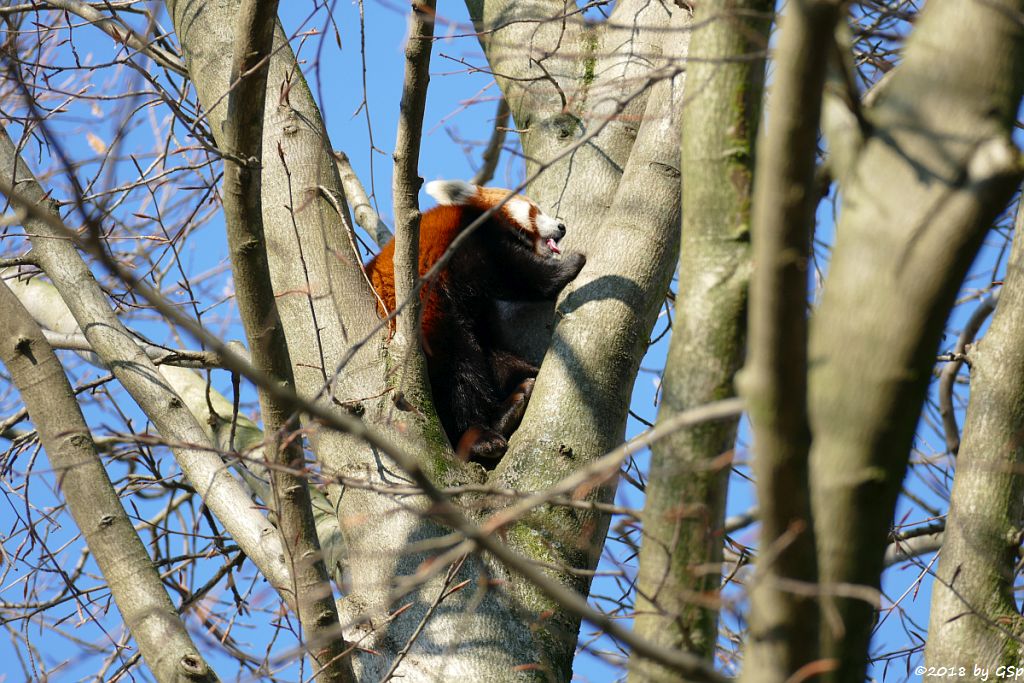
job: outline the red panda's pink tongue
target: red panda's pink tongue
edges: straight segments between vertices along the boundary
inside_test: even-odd
[[[553,238],[548,238],[546,244],[553,253],[559,254],[561,253],[555,242]]]

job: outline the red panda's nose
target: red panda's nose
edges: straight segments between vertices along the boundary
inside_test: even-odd
[[[565,235],[567,231],[565,224],[560,221],[557,226],[557,229],[559,233],[559,239]]]

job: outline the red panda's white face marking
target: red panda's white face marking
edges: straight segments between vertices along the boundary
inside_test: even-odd
[[[521,196],[516,196],[508,201],[504,207],[510,219],[521,227],[525,231],[530,232],[534,231],[533,215],[535,207],[527,200]]]
[[[562,253],[556,243],[566,234],[566,228],[561,221],[544,213],[532,200],[522,195],[517,195],[507,201],[502,208],[506,219],[518,228],[537,254],[542,256],[557,257]],[[495,199],[498,203],[508,195],[508,190],[488,189],[480,189],[485,199]]]
[[[562,254],[557,243],[566,233],[565,225],[558,219],[543,213],[533,201],[522,195],[516,195],[506,201],[500,210],[508,222],[518,228],[518,234],[540,255],[557,258]],[[473,205],[485,210],[498,205],[507,198],[511,191],[503,189],[478,187],[467,182],[458,180],[433,181],[426,184],[425,191],[442,205]]]

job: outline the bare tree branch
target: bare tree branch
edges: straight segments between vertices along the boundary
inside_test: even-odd
[[[347,155],[343,152],[336,151],[335,156],[341,181],[348,204],[352,207],[356,223],[365,230],[379,247],[391,240],[393,236],[390,229],[379,216],[372,206],[363,185],[356,174]]]
[[[812,189],[826,65],[843,4],[835,0],[798,0],[789,5],[782,20],[776,61],[779,69],[766,106],[771,112],[758,144],[752,235],[755,268],[750,293],[750,354],[740,382],[749,404],[757,456],[754,461],[761,523],[760,547],[776,549],[770,556],[763,551],[758,566],[758,580],[751,592],[750,634],[745,659],[744,678],[750,680],[784,680],[817,658],[817,604],[811,597],[786,590],[785,581],[813,582],[816,576],[807,457],[811,440],[807,409],[807,270],[817,197]]]
[[[422,182],[418,170],[423,118],[429,81],[429,67],[436,9],[435,0],[413,2],[410,20],[410,31],[405,48],[405,71],[393,160],[392,194],[395,218],[395,236],[393,258],[394,285],[396,301],[406,301],[406,312],[395,319],[396,334],[391,343],[396,357],[402,359],[401,387],[415,396],[429,395],[429,382],[420,346],[419,247],[420,216],[418,194]]]
[[[234,465],[260,499],[270,505],[273,500],[269,482],[259,477],[264,476],[262,447],[265,442],[263,430],[245,416],[233,414],[232,403],[210,387],[208,381],[193,371],[180,368],[170,361],[179,356],[183,358],[215,359],[215,367],[224,367],[224,361],[217,352],[205,352],[171,350],[139,342],[141,347],[158,365],[162,376],[189,408],[199,423],[207,428],[218,449],[225,451],[232,450],[247,455]],[[88,352],[87,361],[102,366],[67,307],[51,284],[38,277],[30,280],[8,279],[7,283],[30,313],[41,325],[48,340],[55,339],[73,350]],[[339,570],[345,553],[335,512],[320,491],[311,490],[318,534],[328,566]],[[116,443],[138,443],[141,436],[113,437],[96,441],[99,448]],[[239,344],[231,342],[227,345],[248,364],[247,351]],[[54,332],[47,328],[73,331]]]
[[[43,191],[19,156],[5,129],[0,134],[0,191],[26,211],[25,225],[40,263],[75,317],[95,351],[154,422],[161,434],[180,445],[174,450],[180,466],[209,507],[274,586],[287,594],[290,584],[288,567],[283,562],[277,532],[262,515],[252,509],[245,491],[231,476],[210,444],[208,436],[179,397],[165,382],[156,368],[114,314],[88,268],[67,237],[75,234],[65,227],[50,205]],[[206,445],[194,448],[185,444]]]
[[[655,426],[576,471],[555,484],[528,496],[521,501],[494,514],[487,521],[487,528],[500,528],[522,518],[530,511],[561,495],[583,492],[602,485],[614,478],[626,458],[642,449],[653,445],[679,431],[698,426],[738,418],[743,411],[743,400],[736,398],[730,398],[684,410],[666,417]]]
[[[759,121],[772,3],[763,0],[704,4],[695,10],[688,54],[701,56],[688,66],[680,152],[682,211],[678,280],[671,340],[662,378],[659,426],[692,407],[735,395],[735,375],[745,355],[747,293],[751,269],[749,228],[755,139]],[[731,419],[695,426],[676,433],[653,446],[645,496],[643,538],[640,550],[636,605],[636,632],[668,647],[680,648],[712,661],[718,644],[718,609],[710,605],[720,588],[721,574],[706,568],[721,565],[726,494],[739,415]],[[639,661],[630,667],[631,681],[669,681],[671,673],[652,663]]]
[[[1021,539],[1020,521],[1024,514],[1024,392],[1024,348],[1020,343],[1024,322],[1024,211],[1018,206],[1012,248],[1004,282],[989,331],[971,352],[971,389],[963,437],[956,460],[956,470],[932,598],[926,661],[986,667],[1017,666],[1024,651],[1024,622],[1016,605],[1014,576],[1019,572]],[[985,302],[976,309],[962,336],[974,334],[987,314]],[[993,630],[993,623],[1003,626]]]
[[[676,60],[687,51],[689,12],[649,4],[650,11],[663,13],[660,21],[676,30],[664,33],[663,51],[655,65],[647,64],[642,78],[659,78],[652,87],[640,87],[648,93],[641,113],[611,94],[590,112],[592,124],[555,148],[537,149],[549,160],[564,157],[564,161],[548,168],[539,160],[535,167],[546,171],[533,188],[569,197],[579,220],[581,244],[587,244],[587,266],[563,292],[557,309],[555,330],[524,419],[493,477],[501,486],[541,492],[615,447],[624,437],[628,398],[626,387],[632,386],[678,256],[680,210],[679,153],[683,84]],[[605,515],[572,514],[556,508],[537,513],[510,529],[510,538],[521,542],[515,548],[545,562],[586,569],[596,566],[609,519]],[[546,647],[550,660],[567,664],[575,645],[578,619],[574,613],[556,608]],[[639,129],[620,170],[610,169],[608,156],[592,158],[631,116],[639,116]],[[611,173],[622,178],[615,184],[610,208],[596,214],[575,201],[584,197],[595,203],[609,188],[602,185],[595,194],[590,187],[603,179],[588,175],[588,168],[596,174]],[[584,595],[590,580],[571,571],[557,573],[558,581]],[[606,502],[614,489],[608,484],[587,491],[587,498]],[[577,142],[591,139],[579,154],[566,154]],[[574,223],[567,220],[570,249]],[[572,169],[572,185],[565,184],[567,170]],[[603,129],[604,116],[616,123]],[[544,468],[534,466],[538,459],[544,460]]]
[[[999,298],[999,289],[982,300],[975,309],[959,336],[953,350],[953,359],[944,365],[940,374],[938,399],[940,412],[943,423],[947,452],[954,455],[958,452],[960,444],[960,432],[953,403],[953,392],[959,372],[967,358],[967,347],[973,342],[981,327],[995,309]]]
[[[527,559],[518,554],[493,537],[492,532],[475,525],[435,486],[416,457],[407,453],[385,437],[351,416],[334,411],[320,403],[303,399],[244,361],[215,337],[173,307],[161,305],[159,296],[118,264],[107,259],[105,265],[127,281],[165,315],[220,353],[229,369],[244,374],[266,391],[292,404],[294,410],[306,412],[331,427],[362,439],[389,456],[420,488],[433,504],[428,514],[459,533],[480,548],[491,554],[505,566],[526,579],[571,614],[594,623],[629,645],[642,656],[650,658],[698,680],[719,682],[726,680],[706,663],[688,654],[654,646],[618,625],[614,620],[588,606],[585,599],[573,590],[550,578]],[[22,206],[37,224],[47,231],[61,225],[58,218],[50,217],[0,182],[0,191]],[[694,417],[690,415],[680,416],[682,425]],[[75,234],[63,227],[63,234],[71,238]],[[737,406],[725,406],[727,412],[734,412]],[[49,264],[48,257],[41,255],[42,263]]]
[[[810,421],[814,437],[810,468],[819,578],[824,587],[841,583],[878,588],[890,526],[935,361],[935,354],[956,293],[990,226],[1017,189],[1021,175],[1019,152],[1009,137],[1024,90],[1024,24],[1007,20],[1007,12],[1019,17],[1024,5],[1020,0],[990,0],[964,3],[927,3],[916,20],[900,64],[864,115],[872,125],[843,191],[843,205],[827,279],[810,333],[808,376]],[[824,599],[823,611],[837,609],[837,624],[821,623],[822,657],[837,660],[832,680],[863,681],[874,615],[867,603],[840,597]]]
[[[938,551],[943,547],[945,532],[941,529],[932,533],[897,540],[889,544],[885,552],[884,560],[885,566],[889,567],[926,554]]]
[[[161,582],[160,577],[126,513],[97,453],[81,411],[59,361],[36,323],[5,284],[0,283],[0,315],[7,330],[0,345],[0,356],[18,387],[53,468],[59,473],[61,488],[77,525],[85,537],[88,548],[100,567],[123,618],[148,665],[158,680],[187,680],[217,681],[216,675],[209,667],[194,644]]]
[[[138,342],[148,357],[157,365],[173,365],[178,367],[210,369],[223,367],[223,361],[216,353],[205,351],[167,349],[148,343]],[[43,330],[47,342],[55,348],[69,350],[88,352],[95,352],[87,337],[79,333],[66,334],[47,330]]]
[[[232,64],[232,81],[235,85],[229,94],[225,139],[224,209],[236,288],[236,299],[249,343],[253,365],[269,377],[289,388],[294,387],[291,360],[277,307],[268,264],[262,210],[263,127],[267,79],[278,5],[277,0],[245,0],[240,4]],[[315,680],[327,683],[354,681],[354,675],[346,645],[340,634],[340,622],[318,539],[308,482],[303,475],[305,457],[302,441],[294,432],[299,422],[290,404],[265,391],[258,392],[267,440],[264,451],[271,470],[272,496],[291,573],[294,605],[315,666]]]
[[[507,102],[503,96],[498,101],[492,133],[482,155],[482,165],[470,181],[473,184],[482,186],[489,182],[493,177],[498,164],[508,129],[507,129],[510,117],[510,112]]]
[[[97,9],[97,5],[106,7],[109,3],[88,3],[77,0],[47,0],[38,4],[44,7],[50,7],[68,12],[86,20],[117,41],[150,57],[158,64],[182,76],[187,76],[188,72],[178,57],[157,45],[153,41],[141,36],[132,29],[116,19],[106,16]]]
[[[822,102],[821,127],[828,140],[827,172],[843,186],[847,183],[850,171],[856,167],[856,162],[865,141],[870,132],[863,114],[864,103],[856,85],[856,78],[851,31],[847,22],[841,21],[835,25],[835,38],[828,53],[828,67]]]

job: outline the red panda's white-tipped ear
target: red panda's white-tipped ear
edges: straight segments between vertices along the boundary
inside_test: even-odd
[[[477,194],[478,187],[465,181],[457,180],[439,180],[428,182],[425,186],[426,193],[432,197],[441,205],[462,205]]]

